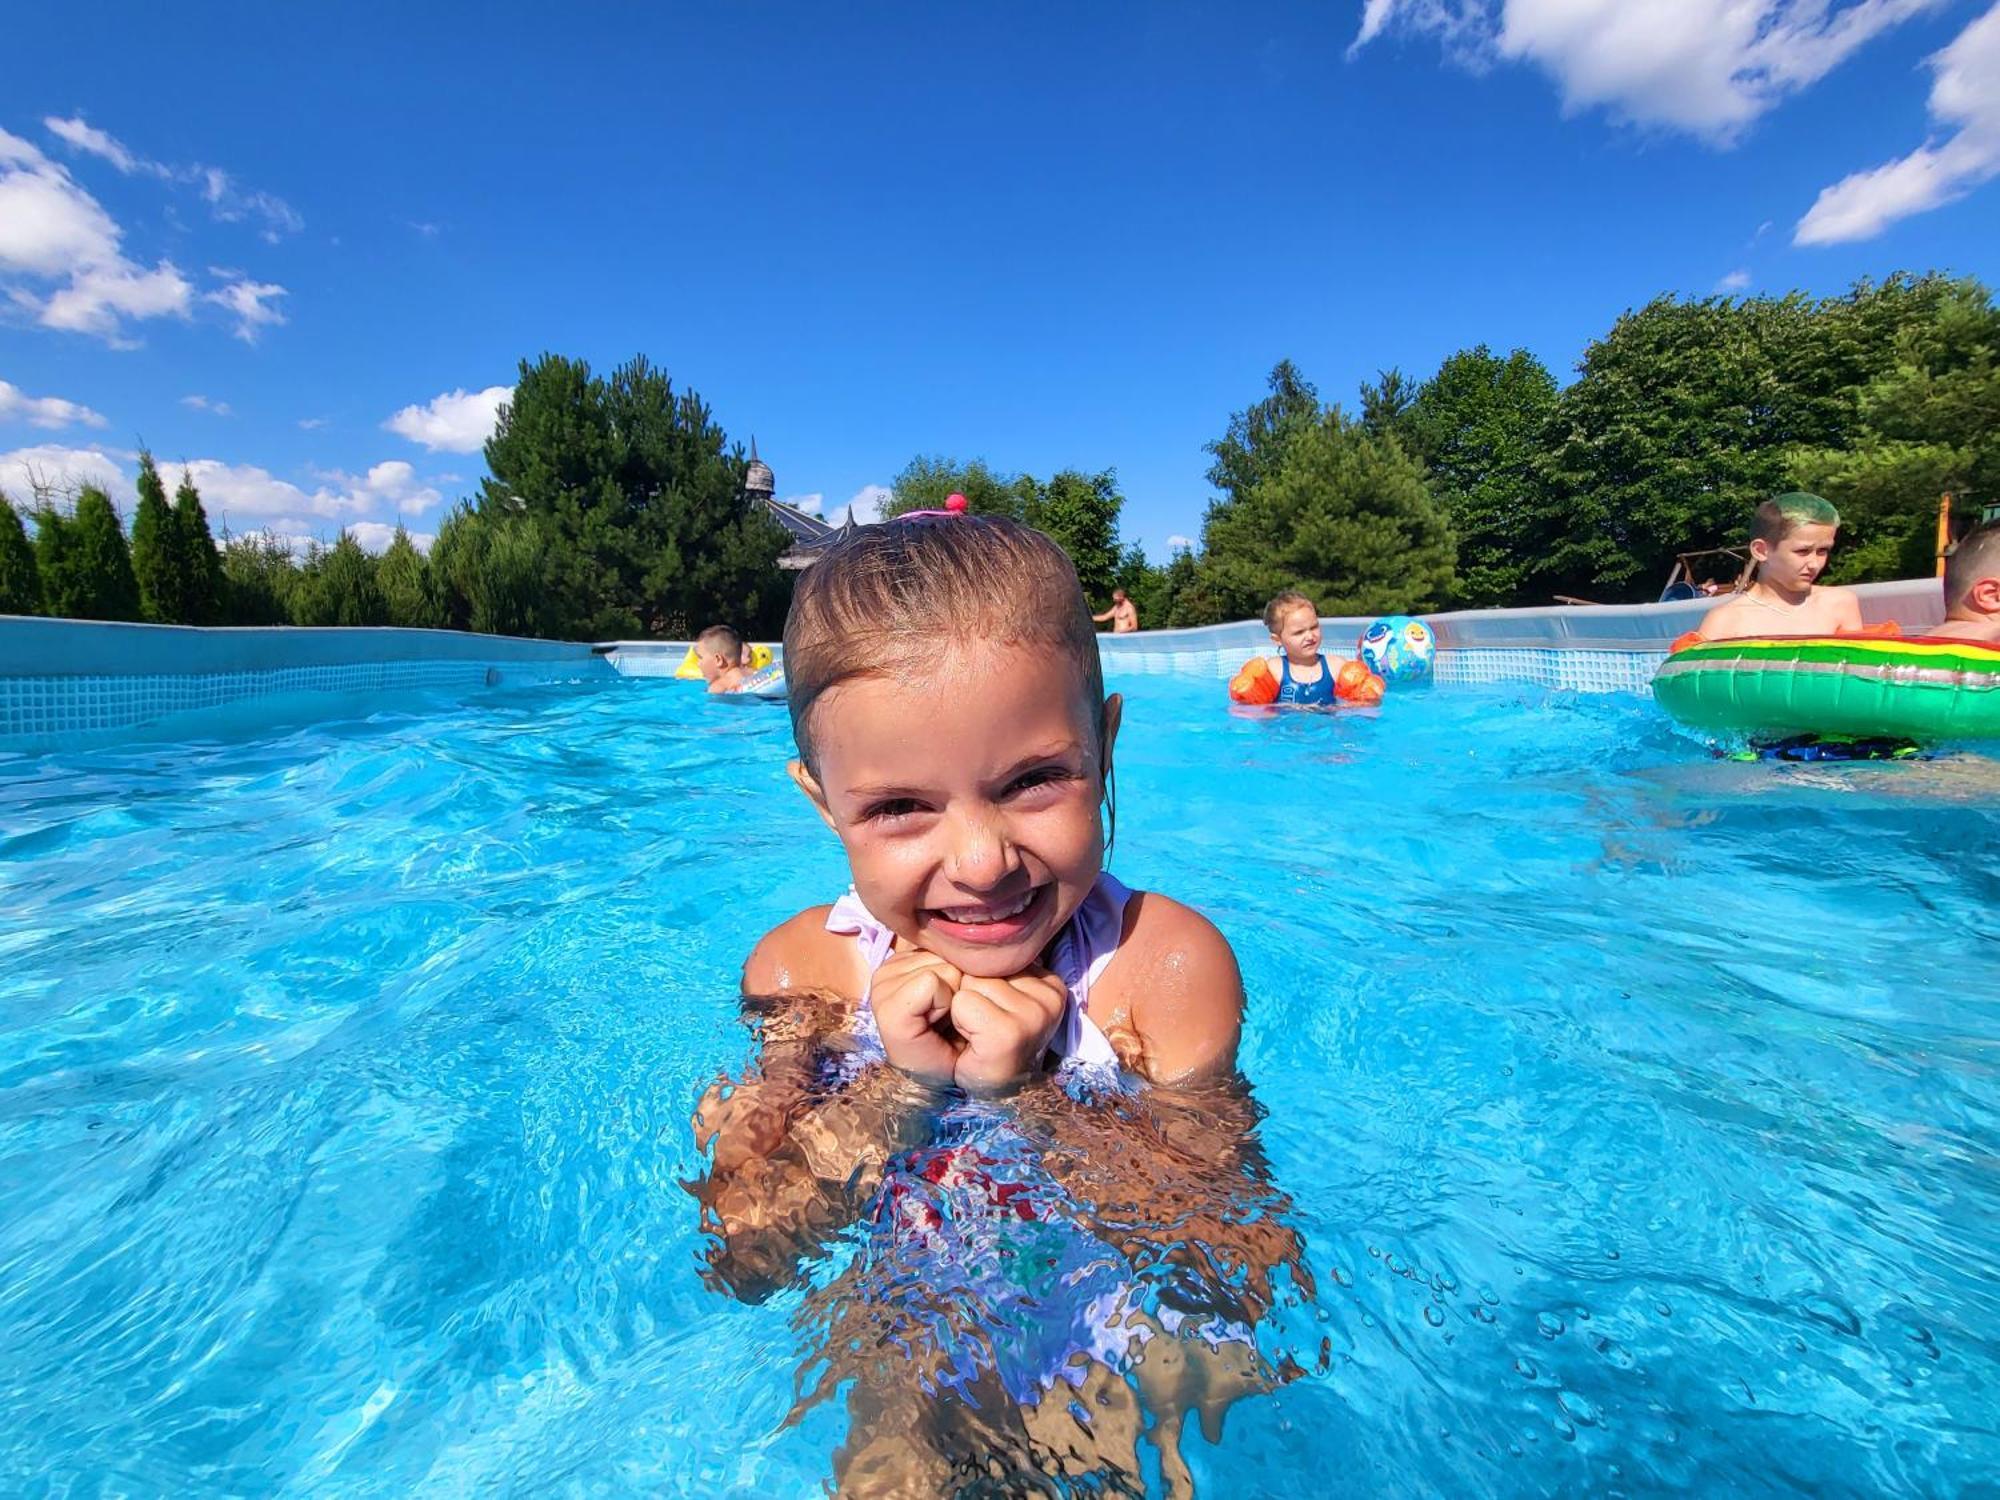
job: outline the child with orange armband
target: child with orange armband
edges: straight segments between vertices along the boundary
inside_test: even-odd
[[[1358,660],[1330,661],[1320,653],[1321,629],[1314,601],[1295,591],[1285,591],[1271,600],[1264,613],[1264,622],[1280,652],[1272,658],[1252,658],[1230,683],[1230,697],[1237,703],[1303,706],[1332,706],[1336,702],[1369,705],[1382,701],[1385,683]]]

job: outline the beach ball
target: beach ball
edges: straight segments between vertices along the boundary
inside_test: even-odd
[[[1375,673],[1390,683],[1418,681],[1431,672],[1435,650],[1435,637],[1423,622],[1408,616],[1392,615],[1380,618],[1368,627],[1358,641],[1358,657]]]

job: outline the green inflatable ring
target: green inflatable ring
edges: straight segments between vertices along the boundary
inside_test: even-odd
[[[1760,737],[1801,735],[1904,739],[1922,743],[2000,738],[2000,647],[1943,639],[1844,636],[1759,638],[1697,642],[1670,654],[1652,681],[1655,698],[1682,725],[1706,732]]]

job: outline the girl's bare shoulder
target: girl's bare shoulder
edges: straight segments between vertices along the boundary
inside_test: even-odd
[[[1118,955],[1102,977],[1111,1012],[1126,1016],[1143,1041],[1150,1074],[1162,1081],[1212,1074],[1233,1065],[1245,1003],[1241,975],[1233,950],[1215,925],[1195,909],[1155,892],[1135,892],[1128,905]],[[1093,986],[1092,1011],[1098,1011],[1099,994]]]
[[[865,981],[858,947],[851,935],[828,932],[825,924],[832,907],[824,905],[808,908],[770,930],[757,943],[745,963],[742,985],[745,995],[832,994],[851,999],[858,996]]]

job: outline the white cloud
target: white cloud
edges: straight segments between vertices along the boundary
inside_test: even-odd
[[[101,428],[107,425],[106,418],[89,407],[58,397],[32,397],[10,383],[0,379],[0,421],[23,421],[32,426],[48,429],[77,425]]]
[[[1796,245],[1821,245],[1868,239],[1900,219],[1943,206],[2000,174],[2000,3],[1996,3],[1928,61],[1935,74],[1929,101],[1929,113],[1939,130],[1953,132],[1885,165],[1853,174],[1823,190],[1793,231]]]
[[[110,162],[122,173],[130,174],[142,167],[142,161],[108,133],[91,126],[79,117],[66,119],[46,116],[43,123],[47,129],[75,149],[101,157]]]
[[[204,395],[192,394],[180,398],[180,404],[195,410],[207,411],[217,416],[226,417],[233,415],[232,407],[226,402],[212,400]]]
[[[219,289],[204,294],[203,301],[224,307],[238,319],[235,337],[254,344],[264,328],[285,323],[286,319],[282,311],[274,305],[276,299],[287,295],[286,288],[275,284],[256,282],[221,268],[211,268],[211,273],[220,277],[239,276]]]
[[[170,183],[195,187],[217,221],[233,223],[255,218],[263,223],[262,238],[274,244],[285,234],[297,233],[305,226],[302,217],[284,200],[266,192],[241,189],[225,170],[207,165],[175,166],[142,157],[109,134],[78,117],[66,118],[44,117],[43,126],[74,149],[107,160],[122,173],[148,175]]]
[[[117,346],[130,346],[125,323],[163,316],[188,317],[192,287],[171,262],[163,260],[150,272],[123,255],[120,228],[89,193],[32,145],[0,130],[0,286],[15,304],[32,313],[43,326],[95,335]],[[36,284],[63,282],[45,293]]]
[[[1185,550],[1191,550],[1194,546],[1194,539],[1184,535],[1176,534],[1167,537],[1167,544],[1170,552],[1177,552]]]
[[[212,459],[196,459],[185,464],[211,513],[228,520],[233,527],[292,538],[323,536],[345,527],[353,530],[364,524],[379,524],[391,531],[397,517],[418,515],[439,505],[443,497],[437,489],[422,482],[408,463],[395,459],[373,465],[363,476],[336,470],[318,476],[323,482],[310,492],[255,465],[235,465]],[[236,526],[241,519],[255,523],[250,529]]]
[[[96,485],[120,500],[131,491],[131,483],[118,457],[100,448],[79,449],[47,444],[0,453],[0,491],[20,505],[46,498],[69,500],[81,486]]]
[[[1753,281],[1748,269],[1739,268],[1726,274],[1718,280],[1715,290],[1720,294],[1732,294],[1747,290]]]
[[[1786,96],[1812,85],[1880,34],[1949,0],[1601,0],[1366,0],[1361,25],[1349,55],[1391,30],[1433,36],[1456,61],[1476,67],[1499,61],[1533,64],[1555,78],[1569,113],[1601,108],[1626,123],[1675,129],[1725,146]]]
[[[824,497],[823,492],[799,495],[779,497],[780,502],[808,515],[821,516],[824,508]]]
[[[297,426],[302,430],[310,431],[319,429],[328,425],[328,419],[323,417],[315,417],[298,420]]]
[[[859,524],[868,524],[881,520],[883,506],[893,497],[893,490],[886,485],[870,484],[862,486],[846,504],[825,515],[825,519],[831,524],[837,526],[843,525],[850,516]]]
[[[405,406],[385,421],[382,427],[432,451],[467,453],[478,451],[492,434],[500,407],[512,398],[512,387],[495,385],[473,393],[458,389],[439,395],[426,404]]]

